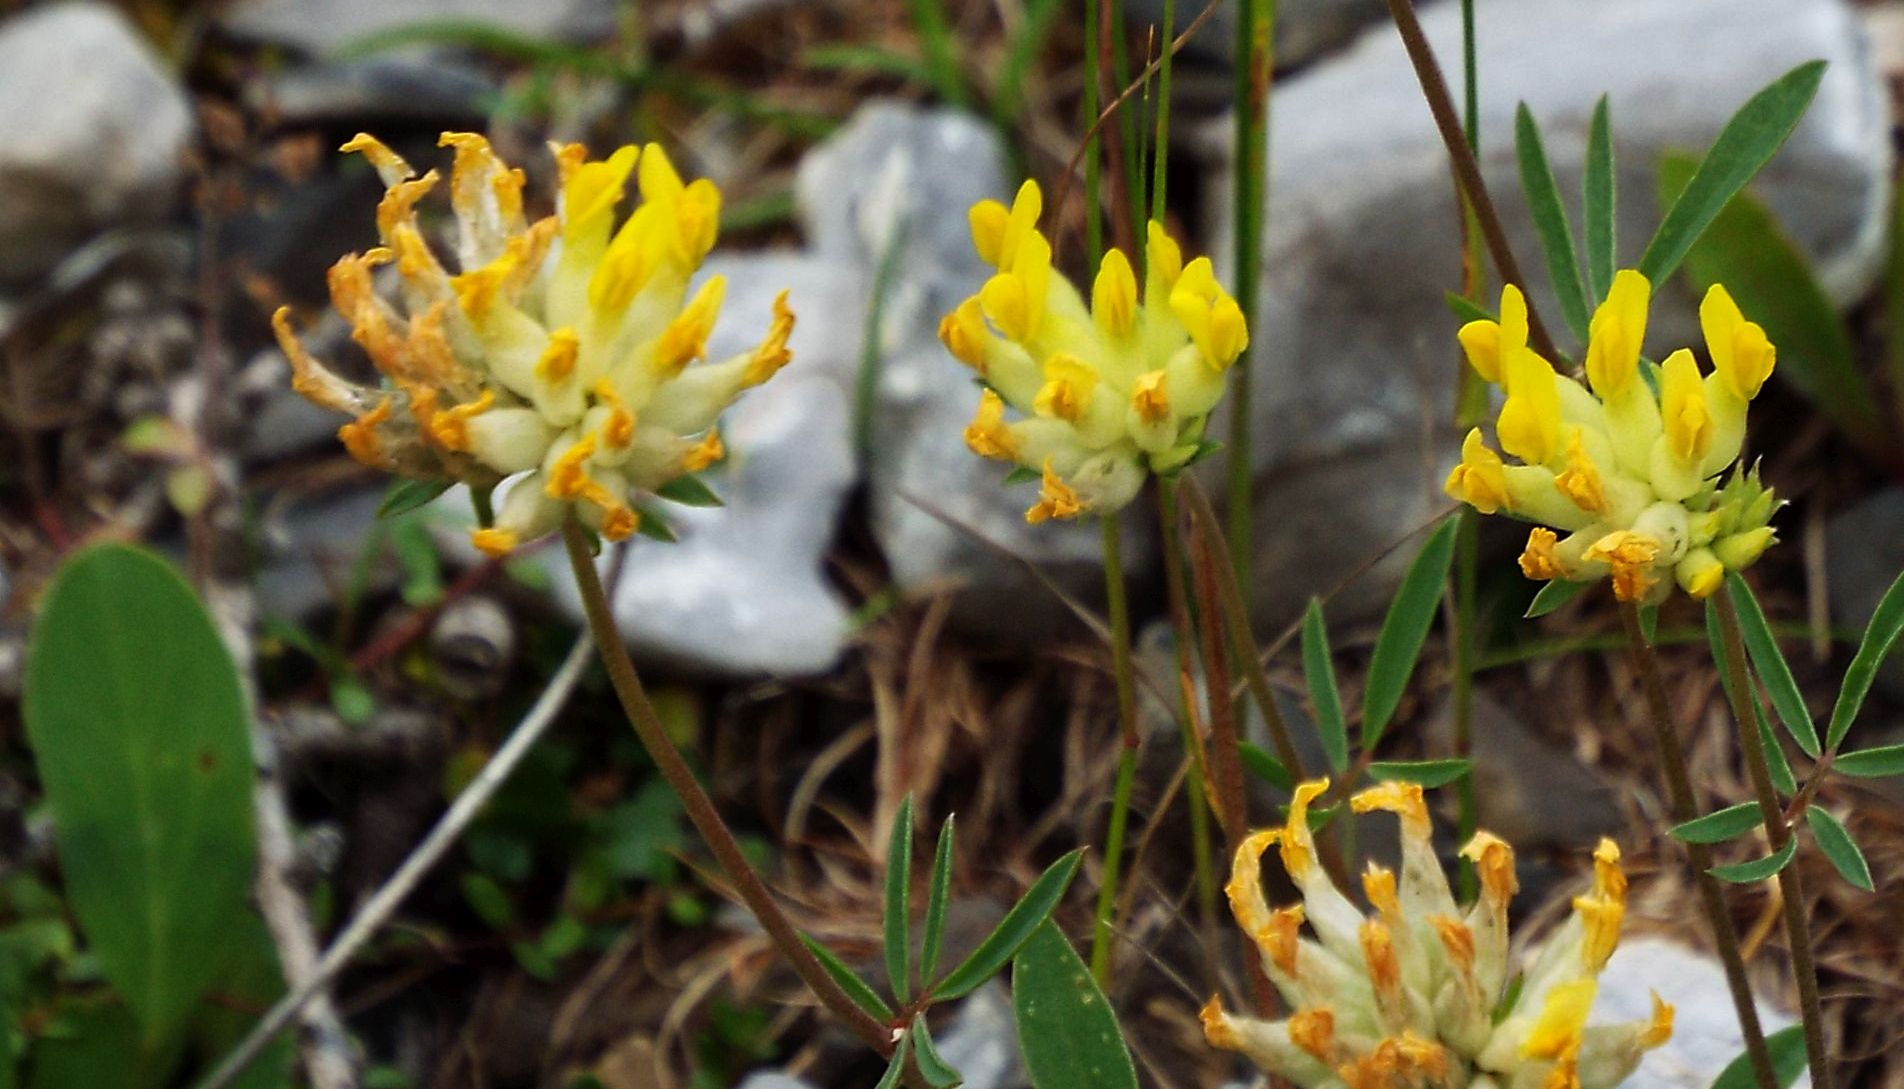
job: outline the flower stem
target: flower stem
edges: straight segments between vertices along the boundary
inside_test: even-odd
[[[1778,1089],[1778,1084],[1745,971],[1737,934],[1717,878],[1711,876],[1712,858],[1708,845],[1684,842],[1717,951],[1720,956],[1758,1089]],[[1680,741],[1675,729],[1658,656],[1643,631],[1636,606],[1622,602],[1620,610],[1632,664],[1641,677],[1655,739],[1666,778],[1674,822],[1680,825],[1698,817],[1698,806]]]
[[[1753,698],[1737,614],[1728,594],[1721,590],[1712,599],[1717,614],[1729,678],[1729,692],[1742,751],[1771,848],[1776,852],[1786,847],[1792,833],[1773,786],[1762,737],[1746,700]],[[1831,1071],[1826,1048],[1816,968],[1799,866],[1790,862],[1778,874],[1784,924],[1797,985],[1812,1083],[1816,1089],[1832,1089]]]
[[[1452,708],[1454,757],[1468,760],[1472,754],[1473,688],[1477,610],[1479,514],[1465,505],[1459,515],[1454,581]],[[1461,0],[1464,108],[1462,124],[1469,151],[1479,153],[1478,57],[1474,0]],[[1461,193],[1463,272],[1463,295],[1479,305],[1484,293],[1479,234],[1470,201]],[[1461,353],[1456,353],[1457,380],[1456,429],[1459,435],[1477,422],[1486,393],[1473,390],[1479,379]],[[1478,826],[1477,802],[1472,773],[1457,780],[1458,842],[1468,842]],[[1464,902],[1478,896],[1478,877],[1472,861],[1462,858],[1458,870],[1459,891]]]
[[[1169,610],[1173,628],[1180,699],[1180,717],[1184,749],[1191,762],[1187,800],[1190,811],[1199,917],[1207,937],[1214,938],[1216,923],[1216,876],[1211,862],[1209,777],[1202,733],[1195,716],[1192,653],[1193,641],[1185,576],[1181,521],[1177,504],[1177,480],[1163,478],[1158,485],[1159,511]]]
[[[1236,118],[1236,168],[1233,251],[1235,300],[1251,318],[1251,342],[1260,341],[1264,333],[1256,324],[1263,241],[1267,221],[1268,111],[1273,82],[1276,0],[1239,0],[1234,55]],[[1233,378],[1229,398],[1227,477],[1228,546],[1238,582],[1249,585],[1253,551],[1253,463],[1251,452],[1254,420],[1252,411],[1254,350],[1247,345],[1232,367]]]
[[[1122,564],[1119,523],[1114,515],[1100,518],[1117,703],[1120,751],[1104,848],[1104,872],[1096,904],[1091,959],[1092,974],[1101,986],[1107,984],[1111,962],[1111,932],[1139,743],[1135,712],[1135,699],[1129,612]]]
[[[613,621],[607,598],[581,527],[572,519],[563,522],[562,534],[592,636],[610,680],[634,731],[667,783],[678,796],[689,819],[734,884],[736,890],[783,957],[825,1007],[879,1054],[890,1057],[894,1047],[890,1030],[854,1004],[809,951],[746,858],[734,836],[672,742],[644,690]]]

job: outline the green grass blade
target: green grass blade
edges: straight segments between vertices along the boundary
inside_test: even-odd
[[[1451,564],[1458,520],[1449,517],[1432,533],[1413,562],[1390,605],[1375,645],[1365,689],[1363,705],[1362,748],[1372,751],[1388,725],[1407,686],[1431,626]]]
[[[1886,778],[1904,774],[1904,744],[1869,749],[1837,756],[1832,768],[1842,774],[1858,778]]]
[[[1135,1068],[1112,1008],[1078,954],[1057,927],[1047,922],[1030,935],[1013,962],[1013,1009],[1019,1044],[1031,1082],[1038,1089],[1138,1089]]]
[[[1806,809],[1806,820],[1821,851],[1849,884],[1867,892],[1874,891],[1873,879],[1866,859],[1847,829],[1832,813],[1814,805]]]
[[[951,31],[942,0],[908,0],[908,7],[925,56],[925,62],[935,93],[948,104],[963,107],[969,106],[970,98],[959,64],[957,43]]]
[[[1737,612],[1744,642],[1756,673],[1765,685],[1781,721],[1802,750],[1815,759],[1820,753],[1819,739],[1803,698],[1759,604],[1749,586],[1737,572],[1727,572],[1726,590]]]
[[[1904,575],[1900,575],[1883,595],[1867,627],[1853,660],[1847,669],[1829,721],[1826,738],[1827,747],[1835,749],[1844,738],[1862,706],[1878,670],[1890,653],[1904,627]]]
[[[1303,619],[1301,644],[1304,674],[1321,741],[1331,769],[1339,774],[1348,767],[1347,728],[1320,602],[1313,597]]]
[[[1656,286],[1671,274],[1720,210],[1770,159],[1789,136],[1813,98],[1825,70],[1824,61],[1811,61],[1794,68],[1750,98],[1724,127],[1686,187],[1665,216],[1637,267]]]
[[[963,996],[978,987],[1005,965],[1048,918],[1062,898],[1081,862],[1082,852],[1081,848],[1065,855],[1051,865],[1031,886],[1000,923],[967,958],[929,990],[935,1000],[947,1000]]]
[[[1565,321],[1583,344],[1587,337],[1588,309],[1570,224],[1535,121],[1523,102],[1516,110],[1516,150],[1520,176],[1550,278]]]
[[[1025,105],[1025,88],[1028,74],[1043,48],[1061,8],[1059,0],[1033,0],[1025,6],[1025,16],[1009,44],[1005,61],[1001,68],[995,85],[994,104],[994,120],[1003,128],[1012,128],[1021,116]]]
[[[1758,859],[1731,865],[1716,866],[1707,871],[1713,876],[1730,883],[1749,884],[1767,880],[1783,870],[1795,856],[1797,845],[1796,836],[1788,839],[1784,846],[1772,854]]]
[[[950,890],[954,842],[954,816],[948,815],[940,830],[929,891],[921,958],[920,975],[922,979],[931,979],[936,971],[941,949]]]
[[[894,1015],[892,1009],[861,977],[822,944],[803,933],[800,938],[826,971],[854,1003],[871,1016],[882,1021],[889,1021]]]
[[[1596,304],[1607,296],[1617,264],[1616,179],[1611,139],[1608,99],[1603,94],[1596,104],[1590,124],[1584,172],[1583,196],[1584,222],[1584,244],[1591,297]]]
[[[910,1002],[910,898],[912,847],[912,800],[909,795],[901,802],[892,827],[886,861],[884,908],[883,914],[884,956],[889,982],[898,1001],[903,1004]]]
[[[1670,830],[1670,835],[1684,843],[1713,844],[1728,841],[1761,825],[1761,816],[1756,802],[1744,802],[1678,825]]]

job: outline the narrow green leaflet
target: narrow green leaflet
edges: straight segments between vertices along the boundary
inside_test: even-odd
[[[1554,579],[1544,584],[1535,596],[1524,615],[1525,620],[1544,616],[1562,607],[1590,587],[1592,583]]]
[[[1036,929],[1014,959],[1012,983],[1014,1016],[1019,1044],[1034,1089],[1137,1089],[1135,1068],[1110,1005],[1080,957],[1057,927],[1047,922]]]
[[[1066,854],[1046,869],[998,925],[967,958],[946,975],[930,992],[935,999],[946,1000],[963,996],[989,979],[1011,959],[1037,928],[1045,922],[1062,898],[1081,861],[1082,848]]]
[[[912,846],[912,799],[907,795],[898,809],[890,835],[886,866],[883,924],[885,964],[891,989],[899,1002],[904,1004],[910,1001],[909,929]]]
[[[1610,130],[1608,99],[1603,94],[1596,104],[1590,124],[1584,171],[1584,241],[1591,297],[1596,303],[1607,296],[1617,264],[1617,240],[1615,210],[1616,180]]]
[[[874,1089],[895,1089],[902,1077],[911,1051],[911,1035],[908,1033],[901,1036],[889,1062],[889,1066]]]
[[[652,504],[636,504],[634,509],[638,517],[637,532],[642,536],[665,543],[678,543],[678,538],[668,520]]]
[[[452,484],[448,481],[432,481],[405,479],[398,482],[391,487],[375,512],[377,518],[391,518],[421,508],[446,492]]]
[[[942,943],[949,896],[954,843],[954,817],[948,813],[939,835],[929,890],[921,957],[920,974],[922,979],[930,980],[936,971]]]
[[[1725,842],[1761,825],[1759,810],[1756,801],[1738,804],[1676,826],[1669,831],[1672,836],[1686,843],[1709,844]]]
[[[1587,339],[1588,308],[1571,229],[1553,172],[1546,156],[1537,125],[1524,102],[1516,110],[1516,150],[1521,183],[1528,202],[1549,275],[1564,318],[1576,337],[1583,342]]]
[[[1661,285],[1674,270],[1722,207],[1763,167],[1791,133],[1814,96],[1825,69],[1824,61],[1811,61],[1797,67],[1752,96],[1726,124],[1677,201],[1666,214],[1637,267],[1654,285]]]
[[[1763,881],[1776,875],[1793,859],[1797,846],[1797,838],[1792,836],[1779,851],[1764,857],[1739,864],[1716,866],[1707,871],[1715,877],[1731,883],[1747,884]]]
[[[1312,598],[1302,622],[1301,646],[1304,674],[1322,745],[1332,770],[1340,774],[1348,765],[1347,729],[1320,601]]]
[[[1721,281],[1739,306],[1764,329],[1778,350],[1779,378],[1797,390],[1862,449],[1886,457],[1894,446],[1876,397],[1863,375],[1844,321],[1818,281],[1805,255],[1784,231],[1769,208],[1748,190],[1728,201],[1684,259],[1687,271],[1701,293]],[[1696,165],[1689,156],[1668,154],[1661,159],[1658,183],[1662,203],[1671,200],[1688,181]]]
[[[193,1012],[203,991],[226,962],[229,934],[243,922],[255,861],[252,809],[253,769],[248,713],[238,674],[208,615],[194,594],[165,561],[145,549],[106,543],[78,552],[58,572],[34,629],[26,669],[23,717],[49,807],[70,903],[103,973],[126,1000],[148,1046],[170,1038]]]
[[[1468,774],[1472,767],[1472,761],[1463,757],[1414,761],[1374,761],[1369,764],[1368,773],[1371,779],[1380,782],[1396,781],[1411,782],[1430,789],[1447,785]]]
[[[1477,320],[1494,320],[1494,314],[1462,295],[1451,291],[1444,293],[1444,302],[1452,314],[1464,323]]]
[[[1764,684],[1780,719],[1801,749],[1815,759],[1820,755],[1819,740],[1804,701],[1761,608],[1750,588],[1738,572],[1727,572],[1726,589],[1737,612],[1744,642],[1756,673]]]
[[[656,490],[655,495],[660,498],[689,507],[717,508],[724,506],[723,500],[697,475],[686,472]]]
[[[854,1003],[875,1019],[888,1022],[894,1015],[889,1005],[856,973],[827,948],[809,936],[801,934],[801,940],[814,955],[824,969]]]
[[[1806,809],[1806,820],[1820,849],[1847,882],[1866,892],[1874,891],[1874,885],[1868,865],[1861,851],[1847,829],[1833,814],[1815,804]]]
[[[1904,774],[1904,744],[1869,749],[1838,756],[1832,766],[1836,771],[1849,776],[1860,778],[1883,778]]]
[[[1900,575],[1882,597],[1866,629],[1854,658],[1847,670],[1830,718],[1826,736],[1827,747],[1835,749],[1844,738],[1862,706],[1879,668],[1890,653],[1904,627],[1904,575]]]
[[[1807,1068],[1807,1055],[1802,1025],[1794,1025],[1767,1035],[1765,1039],[1778,1085],[1782,1087],[1790,1087]],[[1724,1069],[1711,1085],[1711,1089],[1755,1089],[1756,1083],[1749,1056],[1742,1051]]]
[[[1036,482],[1041,479],[1041,473],[1037,470],[1022,466],[1014,466],[1006,475],[1002,483],[1007,486]]]
[[[1293,790],[1295,784],[1293,776],[1278,759],[1259,746],[1248,742],[1241,742],[1238,746],[1239,755],[1244,768],[1257,777],[1285,792]]]
[[[1764,710],[1762,702],[1754,697],[1751,706],[1768,764],[1771,778],[1776,789],[1785,796],[1797,794],[1798,786],[1780,740],[1773,731]]]
[[[1387,612],[1374,649],[1364,693],[1362,743],[1364,750],[1373,749],[1388,725],[1405,690],[1431,626],[1451,565],[1458,519],[1448,517],[1430,536],[1407,572]]]
[[[1766,758],[1774,787],[1784,795],[1796,794],[1797,785],[1781,743],[1770,727],[1756,686],[1751,683],[1751,664],[1748,659],[1745,667],[1748,684],[1747,698]],[[1710,650],[1730,708],[1735,700],[1732,677],[1716,605],[1708,598],[1705,610],[1705,622]]]
[[[925,1017],[922,1013],[914,1018],[910,1032],[913,1041],[917,1064],[921,1075],[933,1089],[952,1089],[963,1082],[962,1075],[941,1057],[932,1039]]]

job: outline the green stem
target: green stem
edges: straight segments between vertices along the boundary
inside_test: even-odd
[[[1277,0],[1239,0],[1234,56],[1237,149],[1233,245],[1234,274],[1233,295],[1246,314],[1257,317],[1262,251],[1267,218],[1266,191],[1269,104],[1273,82],[1273,45]],[[1234,364],[1229,403],[1226,499],[1230,558],[1240,585],[1251,585],[1253,546],[1253,348],[1246,347]],[[1261,342],[1263,331],[1252,322],[1251,343]]]
[[[1084,0],[1084,82],[1082,100],[1083,123],[1088,127],[1084,150],[1085,249],[1088,268],[1095,270],[1103,254],[1102,216],[1102,169],[1098,120],[1100,112],[1099,20],[1100,12],[1097,0]]]
[[[1176,19],[1175,0],[1164,0],[1160,41],[1161,54],[1158,61],[1155,136],[1153,155],[1149,219],[1162,224],[1166,216],[1166,190],[1172,86],[1173,43]],[[1133,254],[1131,259],[1138,260],[1137,254]]]
[[[1710,847],[1704,844],[1684,843],[1715,945],[1720,956],[1758,1089],[1778,1089],[1778,1084],[1746,973],[1737,934],[1718,880],[1710,873],[1713,863]],[[1636,606],[1622,602],[1620,611],[1628,643],[1630,661],[1640,676],[1665,777],[1675,825],[1697,819],[1699,808],[1673,718],[1657,653],[1644,634]]]
[[[1130,622],[1121,555],[1119,524],[1114,515],[1100,518],[1117,703],[1120,751],[1104,851],[1104,875],[1097,898],[1091,958],[1092,973],[1102,987],[1107,984],[1111,962],[1111,933],[1139,740],[1135,715],[1134,674],[1132,663]]]
[[[1712,598],[1717,613],[1729,679],[1729,692],[1741,748],[1772,851],[1783,850],[1793,835],[1772,783],[1764,746],[1755,715],[1745,701],[1752,698],[1741,631],[1731,597],[1722,591]],[[1815,960],[1799,866],[1793,861],[1778,873],[1784,926],[1793,961],[1812,1082],[1817,1089],[1832,1089],[1832,1076],[1826,1046]]]
[[[613,687],[639,740],[683,805],[685,813],[733,883],[737,893],[783,957],[825,1007],[879,1054],[889,1058],[895,1048],[889,1029],[856,1006],[813,956],[746,858],[735,837],[669,737],[641,683],[613,621],[607,598],[581,527],[571,518],[563,523],[562,533],[591,634]]]

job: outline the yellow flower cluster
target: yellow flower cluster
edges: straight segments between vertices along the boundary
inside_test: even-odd
[[[1626,885],[1616,845],[1604,839],[1595,852],[1592,890],[1573,901],[1574,913],[1526,967],[1513,1008],[1501,1012],[1508,981],[1508,902],[1517,887],[1512,848],[1490,833],[1478,832],[1461,853],[1477,867],[1481,895],[1467,910],[1458,909],[1432,844],[1432,822],[1418,785],[1386,782],[1350,799],[1354,812],[1388,811],[1401,818],[1401,874],[1372,863],[1361,881],[1374,915],[1368,917],[1339,890],[1318,862],[1308,808],[1327,788],[1327,780],[1304,783],[1296,789],[1285,828],[1256,833],[1238,850],[1228,891],[1234,916],[1259,949],[1264,970],[1293,1012],[1276,1022],[1228,1014],[1214,998],[1201,1014],[1211,1044],[1244,1053],[1264,1069],[1307,1089],[1611,1089],[1632,1073],[1644,1052],[1665,1042],[1672,1033],[1673,1008],[1654,997],[1654,1015],[1646,1022],[1588,1026],[1600,974],[1617,944],[1625,910]],[[1273,844],[1303,900],[1272,911],[1262,893],[1260,857]],[[1315,937],[1299,932],[1306,921]]]
[[[1711,287],[1698,311],[1714,372],[1703,376],[1690,350],[1675,350],[1654,373],[1640,357],[1652,287],[1641,273],[1623,269],[1591,319],[1585,366],[1587,385],[1562,375],[1529,347],[1526,300],[1512,284],[1502,289],[1500,321],[1474,320],[1459,330],[1460,341],[1474,370],[1506,393],[1495,429],[1502,450],[1522,464],[1508,464],[1473,430],[1464,440],[1462,460],[1446,481],[1447,493],[1486,514],[1498,512],[1537,523],[1519,563],[1530,579],[1590,581],[1609,575],[1622,601],[1658,603],[1676,583],[1695,598],[1707,597],[1723,583],[1726,571],[1750,566],[1776,539],[1768,521],[1779,504],[1771,492],[1740,467],[1723,488],[1716,478],[1739,459],[1749,404],[1774,369],[1775,351],[1761,326],[1747,320],[1722,286]]]
[[[343,379],[302,349],[282,308],[272,322],[294,369],[294,387],[312,402],[355,417],[338,432],[349,453],[366,464],[405,476],[488,487],[514,476],[493,524],[473,531],[475,546],[496,556],[553,530],[570,511],[607,539],[623,539],[639,526],[634,500],[725,456],[715,421],[741,391],[765,381],[786,364],[793,317],[781,293],[767,337],[751,352],[719,363],[700,362],[724,295],[724,280],[713,276],[689,299],[689,281],[716,241],[720,192],[706,179],[685,184],[658,145],[622,148],[604,160],[591,162],[580,144],[553,147],[561,188],[555,214],[532,223],[523,215],[523,173],[501,161],[479,134],[445,133],[440,143],[455,150],[449,188],[455,223],[455,274],[437,257],[416,219],[416,204],[440,182],[436,170],[418,177],[404,160],[368,134],[343,145],[371,160],[388,189],[376,213],[382,246],[342,258],[329,273],[332,301],[386,382],[368,387]],[[401,305],[384,300],[373,286],[374,270],[394,263]],[[615,213],[632,175],[641,201],[618,227]]]
[[[1087,304],[1072,284],[1052,270],[1052,246],[1037,228],[1043,200],[1036,182],[1026,181],[1009,209],[997,201],[981,201],[969,213],[978,254],[997,271],[979,291],[943,319],[939,334],[950,353],[975,370],[985,385],[976,416],[964,434],[969,448],[983,457],[1009,461],[1042,475],[1041,496],[1025,515],[1030,523],[1115,512],[1135,497],[1149,474],[1176,472],[1201,448],[1205,419],[1222,395],[1227,370],[1248,344],[1244,312],[1218,283],[1207,257],[1185,264],[1180,248],[1155,221],[1149,225],[1142,296],[1129,257],[1115,248],[1103,258]],[[1007,406],[1022,418],[1007,422]]]

